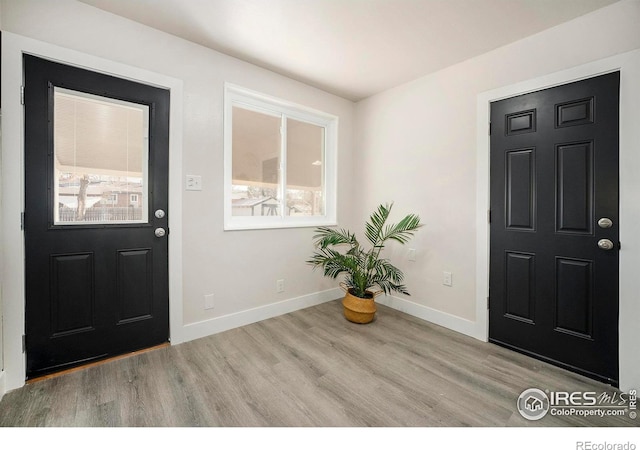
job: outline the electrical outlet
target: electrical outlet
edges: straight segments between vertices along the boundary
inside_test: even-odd
[[[443,285],[448,286],[452,286],[452,273],[450,272],[445,272],[447,271],[443,272]]]
[[[408,260],[411,261],[415,261],[416,259],[416,249],[410,248],[408,251]]]
[[[204,295],[204,308],[205,310],[214,308],[214,294],[206,294],[208,295]]]
[[[276,281],[276,291],[277,293],[281,293],[285,291],[285,284],[284,279],[280,279]]]
[[[186,178],[186,190],[197,191],[201,191],[202,189],[202,177],[197,175],[187,175]]]

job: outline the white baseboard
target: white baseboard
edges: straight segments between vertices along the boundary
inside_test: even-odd
[[[342,289],[337,288],[329,290],[315,293],[251,309],[228,315],[190,324],[184,326],[181,335],[181,342],[184,342],[204,337],[260,321],[337,299],[344,295]]]
[[[430,322],[483,341],[486,339],[478,331],[478,326],[476,322],[465,319],[401,298],[393,296],[381,296],[375,300],[381,304]]]
[[[5,372],[4,371],[0,371],[0,402],[6,392],[5,376]]]

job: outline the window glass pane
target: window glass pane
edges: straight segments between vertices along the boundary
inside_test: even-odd
[[[266,114],[234,106],[233,109],[232,128],[232,216],[277,216],[281,215],[279,198],[281,138],[280,134],[281,117]]]
[[[148,137],[148,106],[72,91],[56,87],[54,93],[54,225],[92,224],[142,223],[148,221],[147,207]]]
[[[291,216],[319,216],[324,215],[324,201],[322,197],[323,190],[324,144],[324,128],[316,125],[291,119],[287,119],[287,156],[286,167],[287,173],[286,180],[287,184],[286,189],[287,208],[286,213]]]
[[[224,170],[224,230],[234,230],[323,226],[336,224],[336,200],[337,196],[336,173],[338,117],[321,111],[225,83]]]

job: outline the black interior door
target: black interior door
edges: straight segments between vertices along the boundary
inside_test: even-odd
[[[618,213],[619,203],[618,172],[619,72],[605,75],[492,103],[491,108],[491,141],[490,308],[490,341],[521,351],[599,380],[618,385]]]
[[[98,359],[155,345],[168,340],[168,173],[169,91],[25,55],[24,60],[25,88],[25,178],[26,332],[27,376],[34,377]]]

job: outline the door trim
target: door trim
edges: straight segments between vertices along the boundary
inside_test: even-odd
[[[490,138],[488,131],[491,102],[616,71],[621,71],[620,94],[620,239],[622,247],[620,254],[619,291],[619,371],[620,389],[624,391],[640,386],[640,366],[634,346],[640,341],[640,329],[635,322],[640,315],[640,304],[636,301],[640,283],[635,273],[640,265],[640,236],[634,235],[633,224],[640,222],[640,211],[638,194],[639,186],[632,173],[640,166],[640,156],[634,154],[635,143],[640,142],[640,129],[636,126],[640,116],[637,111],[637,106],[640,102],[640,87],[635,82],[640,76],[640,49],[626,53],[482,93],[477,96],[477,113],[476,212],[476,337],[488,342],[488,314],[487,303],[489,280],[489,226],[487,220],[487,212],[489,208],[489,172]]]
[[[2,167],[2,261],[0,267],[2,271],[4,340],[3,345],[5,384],[6,391],[24,386],[26,373],[26,359],[22,349],[22,337],[25,327],[25,266],[16,261],[24,261],[24,234],[20,227],[20,215],[24,207],[24,116],[23,107],[20,103],[20,88],[23,78],[22,54],[26,53],[46,59],[160,87],[170,89],[169,164],[169,202],[171,213],[169,220],[170,235],[169,242],[169,325],[171,343],[176,344],[184,341],[182,283],[182,182],[183,81],[172,77],[60,47],[7,32],[2,32],[2,96],[3,100]]]

